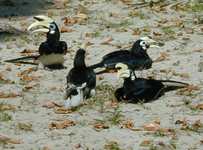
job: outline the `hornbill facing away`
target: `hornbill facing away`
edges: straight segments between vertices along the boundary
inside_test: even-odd
[[[186,83],[176,81],[168,80],[158,80],[152,79],[136,78],[132,79],[132,76],[131,71],[133,70],[128,69],[128,66],[124,64],[120,63],[119,62],[116,66],[116,68],[118,71],[117,76],[118,74],[118,78],[122,78],[124,81],[123,86],[115,91],[115,96],[119,102],[120,101],[123,100],[131,103],[146,102],[148,102],[157,99],[163,95],[164,95],[164,93],[169,91],[178,89],[183,88],[184,88],[189,85]]]
[[[60,41],[60,32],[58,27],[54,20],[46,16],[40,15],[39,16],[35,16],[34,18],[36,21],[28,27],[28,31],[32,30],[33,28],[35,29],[31,32],[34,33],[39,32],[43,32],[47,33],[47,36],[46,41],[41,43],[39,47],[39,55],[35,56],[30,56],[18,58],[16,59],[8,60],[5,62],[21,62],[21,60],[29,59],[33,59],[43,64],[43,66],[52,69],[59,69],[63,68],[64,58],[65,53],[66,55],[67,49],[67,45],[65,41]]]
[[[96,75],[94,71],[90,68],[86,66],[85,61],[85,50],[82,48],[80,48],[76,53],[74,60],[73,68],[70,70],[67,76],[67,85],[65,99],[65,107],[68,108],[75,107],[81,104],[85,99],[89,98],[95,94],[96,79]]]
[[[105,68],[105,70],[97,72],[97,74],[108,72],[108,70],[115,70],[115,65],[118,63],[123,63],[127,65],[128,65],[129,68],[134,71],[135,70],[140,70],[147,69],[151,68],[153,62],[152,60],[147,53],[147,49],[151,47],[155,47],[157,45],[152,45],[150,44],[155,43],[155,41],[147,37],[142,37],[144,38],[141,38],[135,42],[130,50],[121,50],[112,52],[104,56],[103,57],[101,62],[90,66],[92,69],[101,68]]]

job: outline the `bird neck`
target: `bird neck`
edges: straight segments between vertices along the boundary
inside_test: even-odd
[[[60,34],[58,30],[53,34],[49,33],[47,33],[47,38],[46,42],[50,43],[48,44],[50,45],[54,45],[58,44],[58,43],[60,39]]]
[[[82,55],[76,54],[74,61],[74,68],[86,68],[85,59],[85,55]]]

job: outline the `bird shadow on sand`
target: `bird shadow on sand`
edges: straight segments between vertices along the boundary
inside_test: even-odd
[[[27,16],[39,14],[43,12],[46,9],[53,5],[53,0],[0,0],[0,18],[12,17],[16,16],[17,17],[23,16]]]

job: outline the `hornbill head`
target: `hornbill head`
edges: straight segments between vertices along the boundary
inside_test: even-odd
[[[54,42],[55,41],[59,41],[60,36],[60,32],[58,27],[54,20],[46,16],[40,15],[36,16],[33,18],[37,21],[33,23],[28,27],[28,29],[26,30],[31,31],[31,29],[33,34],[34,33],[39,32],[43,32],[47,33],[47,40],[50,41]],[[34,30],[32,30],[33,29],[34,27]]]
[[[121,79],[129,78],[131,74],[131,71],[129,70],[127,65],[122,63],[118,63],[118,65],[117,63],[115,67],[117,71],[117,76],[119,79],[123,78]]]
[[[132,50],[136,51],[145,50],[145,52],[148,48],[155,47],[160,47],[157,45],[155,45],[156,43],[157,42],[152,39],[148,37],[141,37],[140,39],[136,41],[133,45]]]

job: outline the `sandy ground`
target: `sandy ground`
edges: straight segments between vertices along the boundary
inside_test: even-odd
[[[76,1],[72,0],[18,1],[11,0],[9,4],[0,2],[0,28],[0,123],[0,149],[33,150],[73,150],[77,149],[82,150],[171,150],[203,150],[203,89],[202,85],[203,81],[203,25],[203,12],[202,5],[190,5],[186,0],[181,3],[177,3],[170,0],[155,4],[151,7],[136,4],[141,1],[125,0],[90,0]],[[51,102],[62,104],[67,73],[72,66],[72,62],[75,52],[84,40],[88,40],[91,44],[87,49],[88,54],[86,61],[88,65],[100,61],[102,56],[107,53],[122,48],[127,48],[140,37],[148,35],[160,43],[161,48],[152,48],[148,50],[149,55],[156,61],[151,69],[136,73],[140,76],[161,79],[170,79],[182,81],[192,84],[188,89],[168,93],[154,102],[143,104],[134,104],[116,103],[112,92],[120,85],[115,74],[106,74],[98,77],[97,96],[89,100],[82,106],[69,112],[58,107]],[[61,39],[68,42],[69,48],[65,64],[68,69],[52,71],[45,70],[40,67],[4,63],[4,59],[20,57],[25,48],[32,52],[38,49],[39,44],[44,40],[45,36],[40,34],[32,35],[26,32],[28,25],[33,22],[32,17],[38,14],[50,15],[62,29]],[[7,24],[9,29],[4,29]],[[13,27],[11,32],[9,27]]]

